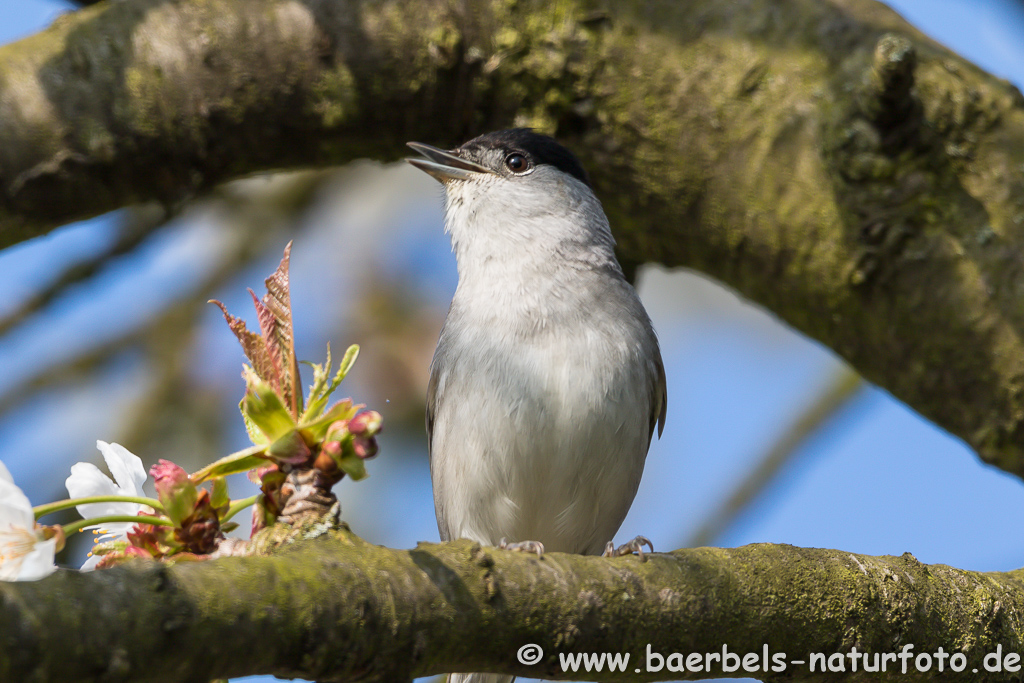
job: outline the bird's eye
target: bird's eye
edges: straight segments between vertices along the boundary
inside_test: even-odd
[[[529,167],[529,162],[524,155],[516,153],[511,153],[505,159],[505,164],[508,169],[514,173],[524,173]]]

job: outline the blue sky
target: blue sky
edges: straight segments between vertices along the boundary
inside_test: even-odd
[[[979,570],[1008,570],[1024,566],[1024,541],[1014,524],[1024,506],[1022,482],[983,464],[963,443],[927,422],[880,389],[867,389],[807,444],[773,484],[716,544],[727,546],[764,542],[838,548],[866,554],[912,553],[922,561]],[[842,366],[829,351],[786,328],[771,315],[696,275],[650,269],[643,274],[639,288],[661,338],[669,384],[669,416],[664,438],[652,445],[645,477],[619,540],[643,532],[661,549],[680,546],[806,404]],[[395,225],[382,247],[368,243],[383,271],[406,279],[431,306],[443,309],[455,285],[454,262],[440,224],[440,206],[433,182],[411,169],[367,169],[367,186],[358,190],[340,188],[330,199],[332,219],[311,222],[296,241],[293,296],[313,360],[328,340],[336,350],[355,340],[329,336],[345,326],[344,310],[325,315],[322,281],[313,276],[326,253],[335,254],[355,236],[380,233],[374,226]],[[184,294],[209,265],[200,255],[217,248],[220,231],[200,216],[179,220],[129,256],[114,262],[92,282],[69,293],[42,312],[38,320],[0,339],[0,393],[75,347],[94,343],[138,324],[162,303]],[[110,360],[92,385],[41,394],[0,420],[0,457],[36,504],[57,495],[71,462],[92,457],[95,439],[116,440],[121,418],[145,388],[148,371],[142,358],[128,351]],[[422,433],[389,434],[366,482],[342,482],[338,492],[354,529],[372,541],[399,547],[437,538]],[[1024,84],[1024,5],[1008,0],[904,0],[888,3],[933,38],[1020,87]],[[46,282],[57,267],[99,252],[113,239],[113,218],[101,217],[0,252],[0,267],[16,301]],[[202,376],[236,383],[241,354],[213,310],[208,312],[200,336]],[[47,0],[0,3],[0,44],[44,28],[67,5]],[[244,286],[258,287],[277,259],[272,255],[239,277],[222,296],[234,310],[244,310]],[[413,455],[388,458],[389,449]]]

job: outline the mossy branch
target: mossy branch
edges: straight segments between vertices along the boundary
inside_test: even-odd
[[[550,553],[543,557],[484,548],[466,540],[399,551],[368,544],[345,531],[306,531],[302,539],[276,556],[229,558],[169,566],[142,562],[85,574],[63,571],[36,583],[0,583],[0,680],[69,683],[100,680],[177,683],[261,673],[323,681],[404,681],[448,671],[492,671],[562,680],[593,680],[595,674],[562,672],[558,653],[631,653],[626,673],[600,675],[601,680],[670,680],[728,676],[718,660],[709,672],[647,672],[647,647],[661,655],[717,652],[785,654],[786,670],[746,672],[764,680],[861,680],[846,657],[846,674],[814,672],[794,660],[810,661],[811,653],[898,653],[909,643],[913,653],[963,653],[967,667],[960,674],[948,671],[942,680],[1005,680],[1013,674],[986,672],[983,658],[1001,646],[1003,655],[1024,651],[1024,573],[979,573],[920,563],[912,557],[870,557],[838,551],[761,544],[732,549],[692,549],[652,555],[646,563],[635,557],[609,559]],[[904,675],[899,660],[889,661],[886,674],[871,674],[870,681],[915,681],[936,673],[917,673],[912,658]],[[528,642],[542,646],[545,656],[533,667],[517,662],[516,651]]]
[[[358,157],[395,158],[409,138],[452,144],[475,133],[516,122],[550,131],[581,153],[610,216],[627,269],[645,261],[698,268],[725,282],[844,356],[860,373],[971,445],[985,461],[1024,477],[1024,148],[1024,101],[1017,90],[936,45],[873,0],[639,1],[558,0],[446,2],[442,0],[136,0],[102,3],[66,15],[44,32],[0,49],[0,244],[10,244],[60,224],[147,199],[173,205],[228,179],[264,170],[339,163]]]

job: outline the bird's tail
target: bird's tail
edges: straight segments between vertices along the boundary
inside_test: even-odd
[[[508,676],[499,674],[481,673],[472,673],[468,674],[449,674],[448,679],[448,683],[511,683],[515,680],[515,676]]]

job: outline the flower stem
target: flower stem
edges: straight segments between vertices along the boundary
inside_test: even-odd
[[[174,523],[167,519],[160,517],[140,515],[136,516],[126,515],[110,515],[81,520],[62,526],[66,536],[82,530],[84,527],[89,526],[110,523],[121,522],[149,524],[159,526],[174,526]]]
[[[239,512],[255,503],[261,494],[258,494],[253,496],[235,501],[233,501],[225,515],[220,521],[223,523],[229,520]]]
[[[144,497],[117,495],[110,495],[95,496],[64,500],[37,506],[33,508],[34,516],[38,519],[51,513],[85,504],[108,502],[125,502],[146,505],[157,511],[163,512],[164,508],[158,500]]]

